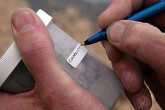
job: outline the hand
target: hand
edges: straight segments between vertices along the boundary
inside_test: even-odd
[[[165,18],[165,14],[162,14],[153,18],[148,21],[154,25],[154,26],[146,23],[142,23],[133,21],[122,20],[123,19],[129,17],[131,14],[136,12],[143,8],[145,8],[158,2],[162,0],[111,0],[109,7],[99,16],[98,23],[101,29],[105,29],[109,26],[107,30],[108,37],[108,41],[103,41],[103,45],[106,50],[108,58],[111,60],[114,70],[123,83],[125,87],[125,92],[127,96],[135,108],[135,109],[148,110],[151,106],[151,99],[150,94],[145,85],[144,81],[147,83],[150,89],[153,93],[157,101],[162,108],[165,109],[165,78],[165,33],[163,33],[159,30],[165,31],[165,24],[164,20]],[[121,20],[120,22],[116,20]],[[157,28],[153,26],[159,27]]]
[[[24,8],[25,9],[18,9],[13,15],[12,20],[13,34],[21,55],[25,64],[32,74],[35,80],[36,84],[35,88],[31,91],[26,93],[14,95],[9,94],[0,92],[0,110],[106,110],[106,108],[89,93],[76,84],[61,68],[58,63],[56,57],[53,47],[53,44],[50,36],[46,28],[37,15],[32,10]]]

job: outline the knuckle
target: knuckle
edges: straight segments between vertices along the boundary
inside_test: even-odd
[[[21,55],[24,57],[37,56],[42,54],[46,52],[44,51],[48,49],[48,46],[45,41],[36,41],[38,42],[34,42],[28,43],[28,45],[22,47]]]

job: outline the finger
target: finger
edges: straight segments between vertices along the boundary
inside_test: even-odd
[[[36,14],[32,10],[28,9],[18,9],[13,15],[12,19],[13,27],[12,25],[13,29],[14,38],[20,51],[22,57],[25,63],[28,68],[32,73],[36,81],[36,83],[38,83],[42,84],[44,82],[40,80],[42,79],[43,80],[48,78],[49,80],[53,79],[51,77],[53,76],[52,72],[58,73],[62,71],[59,65],[55,56],[52,42],[51,38],[46,28],[42,22]],[[57,75],[56,78],[59,79],[60,75]]]
[[[16,39],[15,40],[24,62],[34,77],[36,82],[36,91],[43,103],[47,103],[45,104],[50,106],[49,107],[62,110],[66,109],[70,108],[68,109],[76,110],[80,108],[83,110],[87,110],[87,108],[95,109],[98,110],[102,109],[105,110],[105,107],[90,94],[86,91],[80,87],[62,70],[57,61],[56,56],[54,52],[53,44],[50,36],[46,28],[35,12],[29,9],[25,8],[23,9],[18,9],[14,14],[12,18],[14,39]]]
[[[143,84],[143,76],[142,76],[140,68],[138,66],[134,60],[130,56],[124,55],[120,60],[114,63],[113,64],[114,71],[117,73],[125,87],[127,91],[134,93],[138,91],[142,88]]]
[[[104,40],[106,41],[102,41],[102,44],[106,51],[107,56],[108,58],[112,63],[112,64],[120,60],[124,54],[120,51],[118,50],[109,43],[111,42]]]
[[[160,83],[159,79],[158,79],[156,74],[155,71],[146,64],[145,64],[137,59],[135,59],[137,63],[140,67],[143,73],[145,82],[149,88],[152,92],[154,96],[154,97],[162,109],[165,108],[164,101],[165,103],[165,97],[164,92],[165,92],[163,88]]]
[[[104,41],[103,44],[106,50],[108,58],[112,61],[113,68],[115,72],[121,80],[123,84],[127,91],[132,92],[130,93],[134,93],[140,90],[143,86],[143,76],[142,76],[140,68],[138,66],[134,60],[134,59],[127,55],[123,54],[114,48],[114,47],[107,43],[110,43],[106,41]]]
[[[150,25],[145,23],[141,23],[133,21],[129,21],[121,20],[123,21],[116,22],[109,27],[108,32],[108,38],[112,45],[131,56],[135,57],[145,63],[148,64],[160,74],[158,74],[160,79],[161,80],[163,85],[164,83],[165,78],[163,72],[164,66],[164,57],[165,49],[164,51],[165,40],[165,36],[164,34],[160,32],[160,30]]]
[[[126,95],[134,107],[135,109],[140,110],[149,110],[151,107],[152,103],[150,94],[147,88],[146,87],[145,85],[143,88],[144,89],[142,89],[136,93],[130,93],[126,91],[125,92]]]
[[[141,8],[143,4],[143,0],[111,0],[109,7],[99,16],[98,20],[98,24],[101,29],[104,29],[108,27],[112,22],[123,19],[131,15],[131,13],[136,11],[140,9]]]

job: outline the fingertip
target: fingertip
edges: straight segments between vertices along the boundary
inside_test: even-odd
[[[98,18],[98,21],[97,21],[100,28],[102,29],[106,29],[109,25],[115,21],[123,19],[129,16],[132,12],[132,5],[131,0],[125,0],[127,1],[119,0],[112,0],[110,3],[109,7],[102,13],[100,15]],[[119,7],[121,8],[118,8]]]
[[[109,26],[111,21],[110,22],[110,17],[108,13],[107,14],[107,10],[106,10],[100,14],[97,20],[97,25],[98,23],[99,28],[104,29],[105,29]]]
[[[35,22],[38,22],[38,18],[39,18],[33,10],[29,8],[25,7],[23,8],[19,8],[14,11],[11,18],[11,21],[13,21],[15,17],[16,16],[20,13],[27,12],[31,14],[31,16]],[[23,19],[20,19],[20,23],[21,21]]]
[[[127,96],[135,108],[135,109],[140,110],[149,110],[151,108],[152,104],[152,102],[150,94],[148,90],[146,92],[145,88],[146,89],[145,85],[144,88],[139,91],[135,93],[131,93],[126,91],[125,92]]]
[[[117,21],[113,23],[108,27],[107,32],[107,37],[110,42],[114,45],[116,46],[120,45],[120,43],[122,39],[123,33],[125,32],[126,26],[122,21]]]
[[[136,109],[141,110],[149,110],[150,109],[152,104],[151,103],[151,99],[150,98],[146,96],[142,96],[141,94],[141,96],[137,95],[134,97],[135,104],[134,105]]]
[[[149,110],[152,106],[152,101],[150,97],[146,97],[146,99],[145,104],[140,108],[143,110]]]

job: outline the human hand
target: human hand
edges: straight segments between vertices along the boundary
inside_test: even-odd
[[[145,8],[158,2],[162,0],[111,0],[109,7],[99,16],[98,23],[100,28],[103,29],[107,28],[109,26],[107,30],[108,37],[108,41],[103,41],[103,45],[106,50],[108,58],[111,60],[114,70],[123,83],[125,87],[125,92],[127,96],[135,108],[135,109],[148,110],[151,106],[151,98],[149,92],[144,84],[144,80],[146,82],[162,109],[165,109],[165,94],[164,96],[165,90],[165,50],[165,34],[160,31],[165,31],[165,24],[164,20],[165,18],[165,14],[159,15],[147,21],[153,24],[151,25],[146,23],[142,23],[133,21],[122,20],[130,16],[131,14],[136,12],[143,8]],[[122,21],[116,21],[120,20]]]
[[[21,55],[23,60],[25,64],[32,74],[35,80],[36,84],[35,88],[32,91],[25,93],[14,95],[8,94],[0,91],[0,110],[106,110],[106,108],[89,93],[78,85],[62,70],[57,61],[55,53],[53,48],[53,44],[50,36],[46,28],[42,22],[36,14],[30,9],[25,8],[23,9],[18,9],[13,15],[12,19],[13,35]]]

